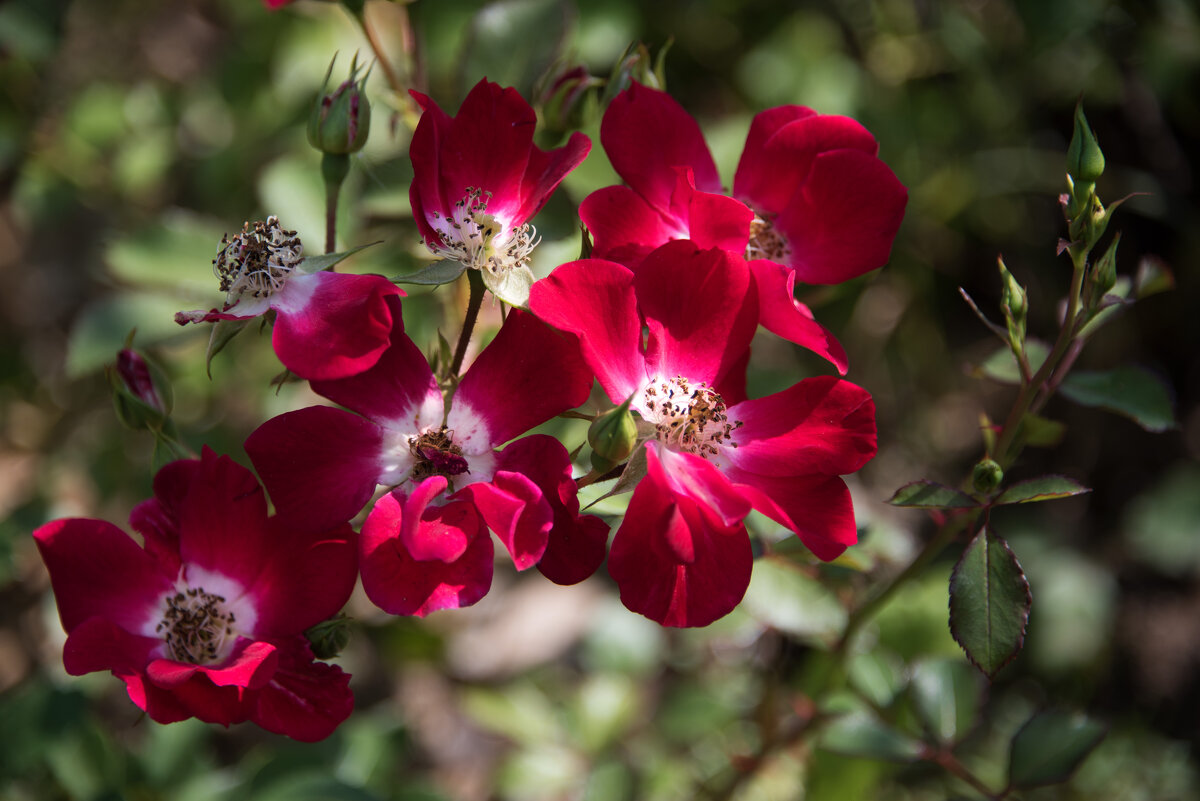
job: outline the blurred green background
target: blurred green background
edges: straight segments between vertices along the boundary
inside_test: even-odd
[[[278,368],[265,337],[243,334],[204,372],[205,330],[176,327],[173,312],[217,303],[209,262],[222,233],[274,213],[316,250],[323,230],[318,158],[304,143],[303,122],[332,54],[370,53],[361,33],[337,5],[306,0],[272,13],[255,0],[6,0],[0,13],[0,515],[0,799],[691,799],[722,781],[732,757],[753,752],[797,703],[845,619],[845,603],[908,559],[932,526],[920,514],[883,505],[896,487],[923,476],[954,485],[980,454],[979,413],[1004,414],[1012,390],[971,376],[996,345],[959,297],[960,286],[998,320],[997,255],[1030,291],[1030,333],[1051,338],[1071,268],[1054,250],[1064,228],[1058,202],[1074,105],[1081,95],[1110,167],[1097,188],[1106,203],[1133,194],[1112,225],[1123,233],[1117,269],[1133,274],[1142,256],[1160,258],[1176,275],[1176,290],[1141,301],[1094,339],[1078,364],[1092,370],[1136,362],[1174,386],[1177,428],[1152,435],[1125,418],[1055,400],[1047,412],[1068,425],[1059,448],[1027,451],[1013,477],[1064,472],[1096,490],[1086,497],[997,511],[992,520],[1025,565],[1035,598],[1027,647],[986,692],[969,670],[958,754],[985,782],[1003,784],[1008,736],[1038,708],[1080,709],[1111,726],[1108,739],[1068,785],[1026,793],[1024,798],[1179,799],[1200,797],[1200,359],[1196,158],[1200,134],[1200,14],[1187,0],[960,0],[662,0],[368,3],[367,14],[398,75],[451,110],[483,75],[530,95],[555,59],[571,58],[605,77],[631,42],[665,46],[667,89],[701,121],[728,185],[753,113],[786,102],[856,117],[878,137],[882,155],[911,193],[889,267],[842,286],[805,291],[804,298],[849,350],[852,378],[877,398],[881,453],[852,483],[865,543],[854,551],[860,570],[761,560],[743,607],[706,631],[668,631],[623,610],[604,575],[567,589],[498,565],[494,590],[478,607],[418,621],[390,619],[356,597],[349,610],[362,624],[341,662],[353,675],[358,711],[329,741],[306,747],[243,725],[227,731],[192,722],[163,727],[142,719],[111,676],[67,677],[61,667],[62,634],[30,531],[55,516],[94,516],[121,523],[151,488],[151,438],[116,426],[103,370],[130,331],[173,375],[177,421],[193,449],[205,443],[244,462],[240,441],[270,415],[314,401],[300,385],[267,388]],[[863,636],[851,683],[898,732],[919,736],[920,678],[965,662],[945,629],[950,552],[922,581],[906,588]],[[409,105],[390,91],[377,67],[368,86],[375,109],[371,141],[352,169],[339,230],[343,246],[383,239],[348,268],[394,276],[414,271],[424,256],[407,204]],[[979,797],[935,766],[882,747],[874,752],[828,740],[779,752],[738,790],[745,799]],[[589,191],[614,181],[591,122],[594,152],[535,221],[544,239],[534,263],[543,274],[579,252],[573,210]],[[765,337],[757,343],[752,388],[767,393],[824,369],[818,359]],[[444,287],[405,305],[406,329],[422,345],[462,301],[460,288]]]

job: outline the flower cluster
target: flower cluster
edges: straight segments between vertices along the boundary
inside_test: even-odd
[[[303,740],[325,737],[350,711],[348,675],[315,660],[303,632],[339,611],[359,574],[367,597],[387,613],[416,616],[477,603],[492,585],[495,534],[518,571],[534,568],[561,585],[583,581],[605,563],[626,607],[668,626],[704,626],[733,610],[749,585],[753,551],[744,520],[755,509],[793,533],[821,560],[833,559],[858,538],[845,475],[856,471],[876,453],[874,405],[868,392],[842,378],[849,366],[842,346],[793,295],[795,282],[834,284],[884,264],[906,204],[906,191],[879,158],[875,139],[854,121],[789,105],[756,116],[728,197],[696,122],[667,94],[635,83],[612,100],[600,128],[603,147],[624,184],[600,189],[583,200],[579,214],[595,241],[589,257],[563,264],[538,281],[528,263],[539,240],[530,222],[568,173],[587,157],[591,142],[578,132],[549,152],[532,144],[537,115],[516,91],[483,80],[469,93],[455,117],[414,91],[423,113],[412,137],[411,206],[423,242],[435,256],[458,264],[476,287],[510,307],[499,332],[466,368],[431,365],[404,327],[403,293],[385,277],[333,273],[331,261],[307,260],[297,236],[272,217],[222,241],[213,265],[226,299],[221,309],[180,313],[181,324],[269,316],[279,361],[330,403],[291,411],[262,423],[244,445],[276,510],[268,517],[264,489],[247,470],[210,452],[163,467],[155,482],[155,498],[135,508],[130,524],[145,537],[143,547],[102,520],[55,520],[34,533],[53,581],[67,640],[64,657],[69,673],[109,670],[126,682],[131,698],[159,722],[191,717],[226,724],[247,720]],[[749,398],[746,377],[752,339],[761,327],[824,356],[840,375],[808,378],[768,397]],[[621,418],[592,460],[606,467],[577,478],[570,444],[532,429],[587,402],[596,381]],[[580,510],[577,486],[617,477],[633,495],[609,546],[609,521]]]

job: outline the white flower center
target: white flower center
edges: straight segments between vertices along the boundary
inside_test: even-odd
[[[183,662],[200,665],[218,662],[225,658],[237,638],[236,617],[223,596],[207,592],[201,587],[187,586],[164,598],[165,611],[154,631],[164,638],[170,658]]]
[[[784,237],[774,228],[772,215],[761,216],[756,214],[750,225],[750,235],[745,254],[746,260],[765,259],[784,264],[788,263],[791,253],[790,247]]]
[[[213,262],[213,269],[220,282],[220,290],[227,293],[225,308],[230,309],[244,296],[255,298],[266,298],[278,293],[284,286],[292,273],[303,259],[302,245],[295,231],[282,229],[276,216],[270,216],[266,222],[245,223],[242,232],[230,238],[226,235],[222,237],[221,248]]]
[[[520,226],[508,227],[499,219],[485,211],[492,193],[473,187],[468,187],[466,196],[455,204],[451,217],[445,217],[434,211],[432,224],[439,236],[438,244],[426,243],[430,251],[441,258],[459,262],[471,269],[485,270],[494,275],[501,275],[529,262],[533,250],[540,241],[533,227],[527,223]]]
[[[727,407],[721,396],[704,382],[693,384],[682,375],[669,379],[656,379],[643,392],[639,405],[644,417],[654,426],[657,440],[673,450],[695,454],[714,462],[723,445],[736,446],[732,439],[732,432],[741,425],[741,421],[731,422],[727,416]]]

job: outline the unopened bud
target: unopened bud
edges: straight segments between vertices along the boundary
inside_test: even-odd
[[[1006,321],[1009,334],[1010,342],[1016,350],[1022,347],[1025,340],[1028,303],[1026,292],[1007,269],[1002,259],[998,259],[998,263],[1002,282],[1001,309]]]
[[[589,427],[588,440],[593,450],[592,463],[597,470],[607,470],[624,461],[632,454],[637,442],[637,425],[629,409],[630,399],[626,399],[621,405],[595,419]]]
[[[1004,474],[1000,465],[995,461],[989,458],[985,458],[977,463],[974,467],[972,477],[972,487],[981,494],[989,494],[999,486],[1003,480]]]
[[[538,94],[542,109],[542,116],[546,129],[556,135],[587,127],[596,115],[598,106],[596,89],[604,84],[603,80],[592,77],[583,65],[568,69],[563,68],[548,75],[547,84]]]
[[[342,613],[334,617],[317,624],[306,631],[305,635],[309,642],[314,655],[319,659],[328,659],[338,656],[348,643],[350,638],[350,619]]]
[[[356,152],[364,146],[368,138],[370,123],[370,106],[365,94],[365,83],[370,71],[360,78],[357,57],[353,58],[349,77],[331,93],[325,93],[336,59],[331,63],[321,90],[308,120],[307,135],[309,143],[324,154],[342,155]]]
[[[1086,119],[1081,102],[1075,107],[1073,135],[1067,152],[1067,164],[1068,172],[1076,183],[1082,182],[1094,184],[1101,176],[1105,167],[1105,158]]]
[[[171,412],[172,398],[170,384],[162,370],[134,350],[126,348],[119,351],[115,368],[108,370],[116,414],[123,424],[132,429],[161,428]]]
[[[652,57],[646,45],[642,43],[630,45],[614,67],[608,81],[603,100],[606,107],[620,92],[629,87],[633,80],[648,87],[665,91],[666,87],[664,68],[665,56],[673,42],[669,39],[663,46],[656,57]]]

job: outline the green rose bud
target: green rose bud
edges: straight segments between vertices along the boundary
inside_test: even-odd
[[[990,458],[985,458],[977,463],[974,467],[972,477],[972,484],[974,489],[981,494],[989,494],[997,488],[1003,480],[1004,474],[999,464]]]
[[[629,410],[630,399],[625,400],[621,405],[595,419],[589,427],[588,440],[593,450],[592,457],[592,465],[598,472],[605,472],[628,458],[633,452],[638,438],[636,422]]]
[[[1028,302],[1026,292],[1007,269],[1002,259],[998,259],[998,263],[1002,281],[1001,309],[1006,321],[1010,343],[1015,353],[1019,353],[1025,342]]]
[[[1068,149],[1067,160],[1068,172],[1076,182],[1095,183],[1103,173],[1105,166],[1104,156],[1083,112],[1082,103],[1078,103],[1075,109],[1074,120],[1074,132]]]
[[[112,389],[114,404],[117,416],[124,425],[133,430],[150,429],[154,430],[161,429],[169,417],[172,403],[172,396],[170,383],[161,369],[130,348],[125,348],[118,352],[116,366],[107,370]]]
[[[366,144],[370,123],[370,106],[365,95],[365,84],[370,70],[359,79],[357,57],[353,58],[349,77],[330,94],[325,92],[336,61],[336,56],[331,63],[321,90],[308,120],[307,135],[309,143],[324,154],[343,155],[359,151]]]

